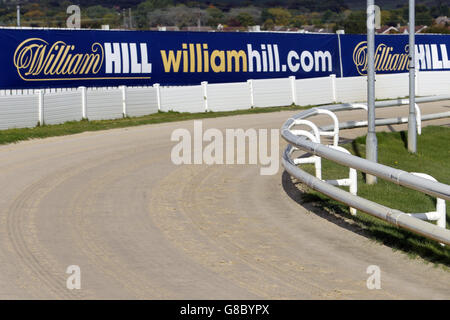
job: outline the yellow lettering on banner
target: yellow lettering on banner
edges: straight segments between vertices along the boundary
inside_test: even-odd
[[[183,43],[185,44],[182,44],[183,54],[183,72],[188,72],[188,57],[187,44]]]
[[[80,54],[76,54],[69,64],[68,69],[68,74],[78,74],[78,70],[77,70],[81,61],[82,57],[82,55]],[[75,63],[75,66],[72,65]]]
[[[234,58],[235,72],[240,72],[240,61],[242,61],[242,70],[243,72],[247,72],[247,56],[245,52],[246,51],[240,50],[239,52],[235,50],[230,50],[232,51],[227,51],[227,69],[228,73],[233,71],[232,65],[232,61]]]
[[[165,73],[173,72],[178,72],[181,68],[183,72],[188,73],[207,73],[211,70],[216,73],[227,72],[248,72],[248,62],[246,50],[214,50],[210,51],[207,43],[182,43],[181,50],[177,50],[175,55],[174,50],[160,50]]]
[[[65,60],[71,48],[70,46],[66,46],[66,47],[62,56],[57,67],[56,68],[55,73],[59,75],[62,74],[61,68],[63,63]]]
[[[190,62],[190,71],[191,73],[195,72],[195,53],[194,44],[189,44],[189,48]]]
[[[205,72],[209,72],[209,59],[208,44],[203,44],[204,56],[204,65],[205,63],[204,70]]]
[[[165,50],[161,50],[161,55],[165,72],[171,72],[171,68],[174,72],[179,72],[180,65],[181,61],[181,52],[179,49],[176,53],[176,58],[173,50],[169,50],[168,56],[167,58],[166,52]]]
[[[91,48],[91,52],[71,54],[77,48],[62,41],[58,41],[51,45],[43,39],[37,38],[31,38],[22,42],[16,49],[14,56],[14,64],[20,77],[25,81],[42,81],[65,80],[85,80],[106,79],[108,78],[83,77],[81,76],[94,75],[99,73],[104,61],[104,50],[100,43],[94,43]],[[49,75],[67,75],[80,76],[82,77],[61,78],[45,78]]]
[[[197,64],[197,72],[200,73],[202,72],[202,59],[201,44],[197,43],[196,46]]]
[[[405,46],[405,53],[393,53],[394,48],[382,43],[383,44],[379,44],[375,51],[375,71],[396,71],[400,72],[409,70],[408,62],[409,58],[408,48]],[[367,41],[363,41],[357,44],[353,52],[353,61],[357,70],[360,75],[367,75]]]
[[[211,55],[211,67],[213,71],[217,73],[221,72],[225,72],[225,63],[226,65],[225,58],[225,52],[220,50],[214,50]],[[220,62],[220,63],[218,66],[216,63],[216,59],[219,58]]]

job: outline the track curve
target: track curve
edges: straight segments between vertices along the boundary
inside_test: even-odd
[[[176,166],[171,163],[170,152],[175,143],[170,141],[171,132],[178,128],[193,129],[192,121],[137,127],[31,141],[0,147],[0,299],[322,299],[359,299],[450,298],[450,273],[393,251],[310,211],[295,201],[295,191],[281,168],[275,176],[261,176],[257,165]],[[203,128],[256,128],[277,129],[294,111],[238,116],[203,120]],[[82,290],[66,290],[66,268],[70,265],[80,265],[82,276]],[[380,266],[382,273],[382,290],[368,290],[366,268],[374,264]],[[448,111],[450,102],[421,104],[423,114]],[[390,117],[407,114],[407,107],[377,109],[377,117]],[[363,110],[338,113],[340,121],[360,120],[366,117]],[[364,134],[365,128],[342,131],[343,140]],[[448,120],[435,120],[424,124],[449,124]],[[327,124],[327,117],[317,117],[316,123]],[[376,128],[380,130],[404,128],[404,126]],[[281,141],[280,153],[285,148]]]

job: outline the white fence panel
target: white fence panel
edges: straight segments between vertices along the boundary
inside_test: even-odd
[[[14,128],[35,127],[37,124],[39,119],[38,114],[39,99],[37,94],[23,95],[1,96],[0,99],[0,130]]]
[[[375,91],[376,99],[387,99],[400,98],[405,97],[409,95],[409,73],[400,73],[398,74],[391,74],[377,75],[375,83]]]
[[[87,118],[90,120],[98,120],[113,119],[122,118],[123,116],[122,89],[118,89],[105,90],[107,89],[93,90],[87,90]]]
[[[345,103],[348,102],[361,102],[367,100],[367,79],[364,75],[359,77],[336,78],[336,98],[337,102]]]
[[[297,100],[296,99],[297,104],[302,106],[313,105],[328,104],[333,102],[332,81],[330,77],[319,77],[321,78],[307,79],[300,79],[295,81]]]
[[[205,104],[203,91],[203,87],[200,85],[196,86],[176,87],[160,87],[161,97],[161,111],[167,111],[188,112],[197,113],[205,111]]]
[[[417,77],[418,82],[417,86],[418,86],[417,94],[423,96],[431,95],[446,94],[450,93],[450,71],[419,71]]]
[[[298,105],[313,105],[337,102],[362,102],[367,100],[367,76],[336,78],[328,77],[296,80],[292,78],[253,80],[251,86],[249,82],[170,87],[160,87],[161,111],[196,112],[204,112],[207,104],[209,111],[225,111],[251,108],[252,103],[251,92],[253,92],[253,105],[257,107],[268,107],[289,105],[295,101]],[[1,90],[0,95],[0,129],[27,127],[34,127],[39,121],[39,100],[37,90]],[[73,120],[80,120],[82,116],[82,90],[64,89],[46,89],[43,98],[43,121],[48,124],[55,124]],[[121,118],[124,113],[122,88],[87,88],[87,119],[94,120]],[[131,116],[140,116],[158,112],[158,89],[154,87],[134,87],[126,89],[126,113]],[[450,93],[450,71],[419,71],[416,80],[416,95],[421,96],[445,94]],[[390,99],[407,96],[409,92],[408,73],[376,76],[376,99]]]
[[[65,91],[67,92],[49,93],[44,95],[44,124],[58,124],[63,123],[69,121],[76,121],[82,119],[82,99],[81,92],[72,91]]]
[[[209,109],[212,111],[226,111],[247,109],[251,109],[251,101],[250,88],[249,84],[246,82],[244,83],[213,84],[208,84],[207,90],[208,102]]]
[[[253,80],[254,103],[256,107],[284,106],[291,105],[294,100],[292,96],[291,81],[289,78],[283,78],[281,79],[275,79]]]
[[[156,89],[152,87],[147,88],[127,88],[127,115],[132,116],[142,116],[150,114],[157,113],[158,109],[157,96]]]

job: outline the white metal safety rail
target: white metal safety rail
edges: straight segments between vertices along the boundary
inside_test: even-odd
[[[255,107],[269,107],[296,104],[302,106],[355,101],[364,101],[366,94],[366,77],[358,77],[340,78],[332,76],[309,79],[297,79],[293,77],[274,79],[247,80],[247,82],[210,84],[206,82],[191,86],[165,87],[157,84],[149,87],[142,87],[68,88],[36,90],[0,90],[0,129],[27,127],[33,127],[37,124],[55,124],[84,119],[97,120],[115,119],[125,116],[142,116],[162,111],[195,112],[240,110]],[[435,95],[448,93],[450,89],[450,71],[422,71],[417,74],[416,83],[418,95]],[[377,75],[377,98],[382,99],[408,96],[407,73],[395,74]]]
[[[314,108],[304,111],[287,120],[282,127],[281,135],[289,144],[283,154],[282,159],[283,166],[290,175],[309,187],[349,206],[351,215],[356,215],[356,210],[362,211],[386,221],[399,227],[404,228],[444,244],[450,245],[450,230],[446,230],[446,218],[445,201],[450,199],[450,186],[439,182],[429,175],[422,173],[410,173],[380,164],[352,155],[342,147],[337,146],[336,136],[339,137],[339,129],[361,127],[365,122],[352,122],[338,123],[335,112],[360,108],[368,108],[363,104],[341,104]],[[437,198],[436,211],[422,213],[406,213],[379,204],[357,196],[357,180],[356,169],[408,188],[430,195]],[[350,168],[349,177],[336,180],[322,180],[321,158],[327,159]],[[333,121],[332,125],[319,128],[311,121],[305,119],[320,114],[326,114],[332,117]],[[393,101],[384,101],[375,103],[377,108],[408,104],[408,100],[397,100]],[[392,118],[390,119],[378,119],[376,125],[407,123],[407,118]],[[450,99],[450,94],[444,96],[417,98],[417,103],[445,100]],[[450,112],[416,117],[422,121],[446,117],[450,117]],[[312,163],[315,167],[315,176],[309,174],[298,166],[305,163]],[[323,135],[329,135],[334,137],[332,146],[327,146],[320,142]],[[293,156],[295,150],[302,150],[307,153],[299,157]],[[350,192],[346,191],[336,186],[350,186]],[[301,130],[298,126],[307,126],[310,130]],[[436,225],[424,221],[436,221]],[[416,109],[420,113],[420,109],[416,105]]]

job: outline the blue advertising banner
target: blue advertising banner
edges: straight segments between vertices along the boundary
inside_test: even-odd
[[[6,29],[0,29],[0,42],[2,46],[0,53],[0,89],[54,88],[59,87],[98,87],[123,85],[132,86],[147,86],[156,83],[163,85],[191,85],[206,81],[212,83],[241,82],[251,79],[282,78],[294,75],[297,79],[329,76],[333,74],[344,77],[365,75],[367,70],[366,35],[306,34],[292,33],[255,33],[120,31],[76,30]],[[395,73],[408,71],[408,35],[376,35],[376,73]],[[450,70],[450,35],[416,35],[416,56],[420,70]]]
[[[409,71],[409,42],[408,35],[377,35],[375,49],[375,70],[377,74],[396,73]],[[450,35],[417,34],[415,38],[415,51],[417,66],[419,70],[428,71],[435,71],[450,70]],[[367,40],[365,35],[345,35],[340,37],[342,52],[343,77],[367,75]]]
[[[140,86],[158,83],[162,85],[191,85],[206,81],[211,83],[240,82],[251,79],[295,76],[299,78],[321,77],[340,73],[337,37],[332,34],[245,33],[168,32],[138,31],[52,30],[20,29],[0,29],[0,42],[2,46],[0,53],[1,72],[0,79],[0,89],[94,86],[115,86],[119,85]]]

